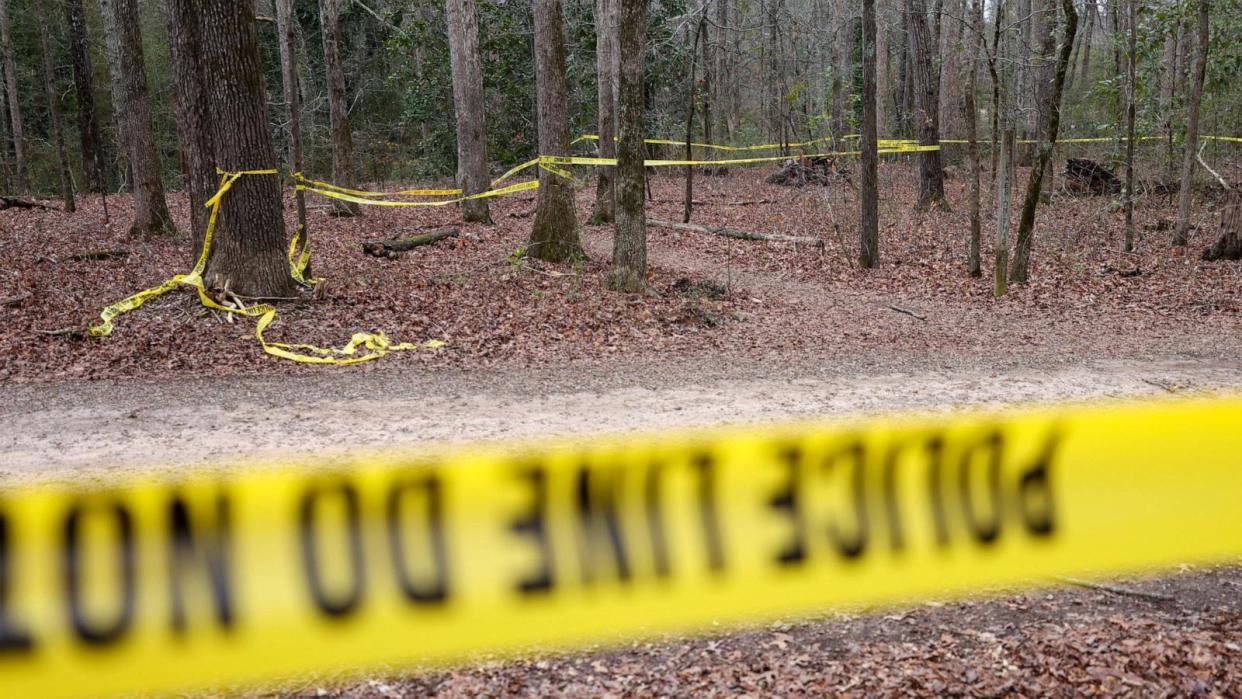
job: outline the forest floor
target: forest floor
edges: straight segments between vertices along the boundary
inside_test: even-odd
[[[650,230],[651,295],[625,296],[603,291],[611,228],[583,227],[586,263],[549,265],[515,257],[530,228],[531,195],[494,201],[495,226],[462,225],[463,235],[389,261],[361,256],[358,242],[459,223],[453,209],[368,209],[363,219],[331,219],[321,207],[311,210],[316,273],[328,279],[323,300],[284,304],[268,339],[339,346],[356,330],[383,330],[396,340],[443,339],[444,349],[401,353],[351,368],[306,367],[262,354],[249,321],[228,323],[202,308],[190,291],[174,292],[117,321],[111,338],[85,339],[40,332],[85,326],[104,305],[189,267],[187,239],[126,240],[127,198],[109,197],[112,226],[103,226],[97,200],[82,200],[80,212],[0,211],[0,447],[3,480],[105,478],[118,472],[211,464],[248,454],[306,454],[357,447],[633,431],[897,410],[951,410],[971,406],[1242,390],[1242,265],[1199,261],[1216,228],[1210,193],[1198,203],[1190,248],[1172,251],[1159,223],[1172,209],[1166,197],[1153,195],[1138,202],[1139,251],[1120,254],[1121,216],[1105,199],[1054,195],[1037,228],[1032,282],[995,301],[989,279],[971,279],[963,271],[968,223],[962,177],[949,180],[953,213],[913,214],[916,174],[908,165],[889,164],[881,172],[882,269],[864,273],[853,268],[857,199],[848,185],[794,189],[763,184],[766,171],[744,170],[723,178],[695,178],[695,223],[822,238],[822,246],[748,242],[655,228]],[[869,613],[857,610],[739,633],[513,661],[482,659],[471,668],[349,682],[319,681],[270,693],[293,696],[780,694],[1197,694],[1242,695],[1242,568],[1227,565],[1125,584],[1172,597],[1164,603],[1079,589],[1018,593]],[[684,180],[662,176],[653,180],[652,217],[679,221]],[[125,257],[71,261],[71,254],[126,249]],[[579,212],[585,220],[594,191],[579,192]]]

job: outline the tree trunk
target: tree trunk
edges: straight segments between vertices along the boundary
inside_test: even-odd
[[[994,176],[993,192],[995,199],[994,274],[994,297],[999,298],[1007,294],[1008,278],[1009,234],[1011,222],[1011,193],[1015,137],[1015,122],[1013,98],[1018,70],[1013,65],[1015,29],[1006,26],[1004,19],[1008,0],[999,0],[998,4],[992,75],[994,84],[995,119],[994,124],[1000,138],[994,137],[994,141],[999,141],[993,151],[996,162],[993,168]]]
[[[964,96],[963,119],[967,132],[969,156],[971,165],[970,182],[970,234],[968,256],[968,272],[971,277],[981,277],[981,164],[977,126],[978,116],[975,101],[977,84],[979,53],[982,42],[982,32],[984,25],[983,0],[972,0],[970,17],[975,30],[980,33],[969,38],[965,43],[968,47],[966,91]]]
[[[144,237],[174,233],[175,229],[167,208],[160,164],[155,146],[151,99],[148,88],[140,33],[137,0],[101,0],[109,32],[113,37],[117,66],[111,77],[120,107],[117,117],[128,156],[134,205],[134,219],[129,230],[129,236]]]
[[[877,0],[876,7],[877,22],[876,47],[877,64],[876,69],[876,113],[877,135],[889,135],[893,133],[890,122],[891,114],[890,62],[889,57],[889,35],[890,27],[888,9],[888,0]]]
[[[619,30],[619,92],[618,96],[619,128],[617,179],[617,206],[612,261],[609,277],[609,288],[618,291],[636,293],[646,289],[646,233],[644,193],[646,186],[646,171],[644,165],[644,61],[648,4],[646,0],[616,0],[620,5]]]
[[[1173,246],[1186,246],[1189,228],[1189,216],[1193,179],[1192,175],[1198,148],[1200,111],[1209,45],[1209,0],[1198,0],[1198,49],[1195,60],[1189,103],[1189,113],[1179,191],[1177,220],[1173,241]]]
[[[561,0],[534,0],[536,89],[539,151],[541,155],[569,156],[568,95],[562,7]],[[528,248],[529,255],[548,261],[561,261],[583,257],[578,231],[572,182],[558,174],[540,168],[538,201]]]
[[[1085,88],[1089,90],[1091,85],[1090,78],[1090,61],[1093,38],[1093,27],[1096,21],[1096,0],[1086,0],[1085,7],[1085,35],[1082,44],[1082,55],[1080,79]]]
[[[1029,278],[1030,257],[1036,210],[1039,202],[1044,174],[1047,167],[1058,136],[1061,110],[1060,103],[1073,42],[1077,29],[1077,15],[1073,0],[1061,0],[1065,19],[1065,32],[1056,64],[1054,83],[1050,92],[1045,95],[1046,102],[1039,111],[1047,115],[1046,122],[1040,130],[1037,161],[1031,170],[1015,243],[1015,252],[1010,275],[1014,282],[1026,282]]]
[[[699,45],[702,40],[706,17],[707,8],[705,2],[701,7],[701,14],[693,35],[693,41],[688,57],[688,74],[685,141],[684,159],[688,161],[693,160],[693,129],[697,92],[696,71]],[[685,191],[682,223],[690,223],[693,207],[693,166],[685,166]]]
[[[1165,43],[1164,67],[1162,73],[1161,99],[1160,106],[1162,117],[1162,123],[1165,135],[1164,182],[1169,184],[1173,181],[1176,158],[1174,143],[1175,99],[1177,92],[1178,76],[1177,65],[1180,25],[1166,27],[1167,35]]]
[[[40,22],[40,39],[44,80],[45,95],[48,105],[50,129],[54,147],[57,153],[61,194],[64,212],[74,212],[76,208],[69,163],[65,146],[61,112],[59,100],[60,92],[53,59],[50,32],[51,22]]]
[[[1136,0],[1127,0],[1128,43],[1127,48],[1127,79],[1126,83],[1127,93],[1127,139],[1125,160],[1126,176],[1124,191],[1124,209],[1125,223],[1123,251],[1128,252],[1133,251],[1135,234],[1133,217],[1134,211],[1134,162],[1136,107],[1136,65],[1137,21]]]
[[[860,234],[860,266],[867,269],[878,267],[880,258],[878,224],[878,173],[876,68],[877,54],[877,33],[875,0],[862,0],[862,65],[863,77],[861,149]]]
[[[911,59],[911,70],[916,101],[915,122],[921,145],[939,145],[939,120],[938,81],[933,69],[935,58],[932,53],[928,32],[925,0],[905,0]],[[925,210],[933,207],[945,210],[950,209],[944,191],[944,175],[940,151],[921,152],[920,192],[916,209]]]
[[[1220,236],[1213,246],[1203,253],[1203,259],[1208,261],[1223,260],[1242,260],[1242,195],[1234,193],[1227,202],[1222,211],[1220,227]]]
[[[192,247],[190,251],[192,262],[196,260],[201,250],[209,213],[204,206],[219,186],[215,169],[214,148],[209,121],[212,110],[208,97],[208,83],[211,78],[203,73],[202,49],[198,32],[199,18],[195,0],[168,0],[169,38],[175,78],[177,121],[186,173],[185,186],[190,206],[191,233]]]
[[[479,47],[477,10],[474,0],[447,0],[446,8],[457,137],[457,178],[464,195],[472,195],[486,191],[489,185],[486,134],[484,124],[485,110],[481,61]],[[464,221],[492,223],[487,199],[475,199],[462,202],[462,213]]]
[[[94,74],[88,45],[87,28],[82,0],[66,0],[65,9],[74,79],[74,88],[77,101],[77,120],[80,138],[83,166],[87,179],[96,192],[103,194],[106,190],[103,164],[105,159],[101,151],[102,145],[94,98]]]
[[[962,114],[960,107],[963,98],[961,78],[962,34],[962,25],[965,8],[965,0],[950,0],[948,12],[943,15],[941,32],[940,51],[942,67],[937,73],[939,98],[940,132],[959,139],[962,126],[958,120]]]
[[[716,39],[713,54],[712,102],[714,106],[714,120],[713,132],[718,136],[728,133],[729,91],[728,84],[737,80],[728,66],[729,47],[728,42],[730,14],[729,9],[730,0],[715,0],[716,8]]]
[[[289,169],[295,173],[303,172],[305,167],[303,147],[303,134],[301,118],[302,96],[298,70],[298,25],[293,0],[275,0],[275,9],[281,65],[282,92],[286,107],[286,114],[289,124],[289,137],[287,158]],[[295,189],[294,198],[302,249],[306,250],[309,243],[309,233],[306,213],[305,194],[301,189]],[[303,273],[304,280],[313,277],[309,261]]]
[[[345,80],[339,50],[339,13],[344,0],[319,0],[319,5],[330,117],[334,184],[348,188],[356,187],[357,183]],[[347,216],[357,216],[362,213],[356,203],[339,200],[333,200],[335,214]]]
[[[23,119],[18,91],[15,53],[11,33],[11,27],[8,9],[9,4],[8,0],[0,0],[0,52],[3,58],[4,75],[15,161],[15,189],[20,193],[26,193],[29,188],[25,147]]]
[[[597,104],[598,138],[598,151],[601,158],[615,158],[617,153],[616,136],[616,113],[618,57],[618,0],[596,0],[595,26],[596,40],[596,60],[598,95]],[[591,219],[592,224],[612,223],[615,219],[615,168],[599,167],[597,175],[596,199]]]
[[[216,162],[221,169],[231,172],[270,169],[277,160],[271,140],[262,67],[259,55],[253,0],[194,0],[200,11],[200,36],[204,75],[211,76],[209,98],[212,108],[210,119]],[[254,297],[279,297],[292,295],[294,287],[286,258],[286,244],[279,176],[273,175],[242,175],[223,197],[215,230],[211,254],[204,278],[209,287],[228,288],[239,295]]]

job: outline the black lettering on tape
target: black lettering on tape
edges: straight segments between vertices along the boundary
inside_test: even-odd
[[[174,493],[169,502],[168,516],[169,540],[169,575],[172,629],[178,633],[185,633],[187,626],[187,614],[182,579],[197,558],[205,566],[217,620],[223,628],[231,628],[234,617],[230,574],[231,536],[230,503],[225,493],[218,492],[215,499],[214,526],[199,526],[197,531],[192,519],[188,503],[180,493]]]
[[[949,545],[949,534],[944,500],[943,477],[945,442],[943,437],[938,434],[930,437],[926,443],[925,448],[929,462],[929,490],[930,502],[933,524],[937,543],[942,547]]]
[[[1022,474],[1019,481],[1017,497],[1017,506],[1027,531],[1034,535],[1047,536],[1054,532],[1056,519],[1050,471],[1061,438],[1059,430],[1054,427],[1048,433],[1042,450],[1032,466]]]
[[[777,552],[776,561],[782,565],[791,565],[801,563],[806,558],[806,528],[801,503],[803,451],[799,446],[790,446],[780,450],[781,462],[786,471],[786,477],[778,490],[771,498],[769,502],[770,507],[788,517],[791,525],[791,535],[789,541]]]
[[[387,498],[386,517],[390,547],[397,582],[408,599],[417,603],[442,603],[447,599],[449,587],[449,568],[444,524],[442,483],[436,474],[423,477],[398,480],[390,487]],[[417,581],[407,559],[405,544],[407,532],[412,536],[425,535],[432,569],[430,580]],[[419,495],[425,503],[423,519],[406,518],[404,514],[408,508],[403,505]]]
[[[0,510],[0,655],[27,652],[33,650],[34,642],[31,633],[23,628],[12,616],[12,603],[10,598],[15,569],[10,526],[8,516]]]
[[[90,645],[103,645],[122,639],[133,621],[136,593],[136,560],[132,516],[121,501],[106,502],[97,507],[90,507],[82,500],[71,505],[65,516],[63,530],[62,570],[67,605],[72,625],[79,639]],[[82,529],[83,521],[91,511],[110,517],[115,521],[117,535],[115,552],[118,563],[120,597],[114,618],[102,621],[89,619],[83,603]]]
[[[363,600],[366,583],[360,519],[360,499],[356,489],[350,482],[342,481],[335,484],[316,484],[308,486],[302,496],[299,511],[300,539],[304,570],[309,590],[316,606],[325,614],[331,617],[342,617],[354,611]],[[316,513],[320,503],[329,498],[338,498],[345,507],[345,521],[343,525],[347,534],[350,582],[346,590],[333,594],[325,589],[317,541],[318,518]]]
[[[1004,438],[999,429],[994,429],[982,438],[965,447],[960,455],[958,480],[959,494],[964,519],[970,532],[979,543],[990,544],[998,538],[1002,525],[1001,472],[1004,448]],[[977,469],[973,468],[981,455],[985,459],[986,495],[987,508],[977,508],[974,494]],[[990,510],[990,517],[980,513],[981,509]]]
[[[854,516],[851,528],[854,532],[851,537],[842,533],[842,529],[835,521],[829,524],[829,537],[838,553],[846,559],[856,559],[865,552],[869,537],[866,492],[866,449],[861,439],[853,439],[843,448],[828,455],[823,464],[824,471],[830,473],[841,458],[849,458],[853,464],[850,473],[850,488],[853,504]]]
[[[576,508],[578,519],[578,539],[583,583],[594,583],[599,554],[605,548],[611,550],[613,563],[618,578],[624,582],[631,578],[630,565],[618,509],[619,492],[623,486],[623,472],[619,469],[594,469],[583,463],[578,470],[576,481]]]
[[[664,516],[662,508],[662,490],[665,467],[660,463],[654,463],[646,470],[644,486],[644,504],[655,574],[661,578],[666,578],[671,574],[671,569]]]
[[[698,472],[698,486],[699,512],[707,555],[709,570],[720,573],[725,567],[724,547],[717,502],[717,465],[714,456],[705,450],[694,454],[691,458],[691,463]]]
[[[897,466],[908,442],[894,442],[888,444],[882,470],[882,496],[891,551],[895,553],[903,551],[905,546],[903,526],[900,510],[900,504],[897,494]]]
[[[510,530],[519,535],[532,537],[539,556],[538,569],[519,580],[516,587],[523,595],[550,591],[555,581],[553,552],[547,525],[548,496],[547,475],[543,466],[535,465],[522,470],[518,475],[519,479],[527,483],[531,491],[531,508],[510,522]]]

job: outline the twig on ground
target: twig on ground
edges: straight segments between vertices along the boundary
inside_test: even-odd
[[[911,310],[894,305],[889,305],[890,309],[913,317],[920,320],[925,321],[927,320],[926,316],[921,315]]]
[[[81,339],[85,337],[86,333],[83,328],[65,327],[64,328],[43,330],[41,329],[36,331],[40,334],[52,336],[67,336],[76,339]]]
[[[1175,598],[1170,596],[1101,583],[1071,577],[1057,576],[1056,580],[1067,584],[1114,594],[1161,602],[1175,601]]]
[[[646,223],[650,226],[677,230],[712,234],[732,238],[755,241],[786,242],[810,245],[822,249],[824,245],[823,240],[819,238],[747,231],[720,226],[705,226],[693,224],[670,222],[657,219],[648,219]]]
[[[7,307],[15,307],[20,306],[22,302],[31,297],[32,293],[29,292],[0,299],[0,306]]]
[[[1170,393],[1178,393],[1180,388],[1159,381],[1145,378],[1140,379],[1145,383],[1162,389]]]

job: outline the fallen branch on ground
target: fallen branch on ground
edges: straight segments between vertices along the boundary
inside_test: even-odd
[[[889,308],[900,313],[906,314],[911,316],[917,319],[925,321],[927,320],[926,316],[921,315],[911,310],[907,309],[894,305],[890,305]]]
[[[54,336],[67,336],[76,339],[82,339],[86,337],[86,332],[83,328],[65,327],[65,328],[42,330],[36,330],[40,334]]]
[[[677,230],[711,234],[738,239],[754,241],[783,242],[811,245],[822,249],[824,244],[823,239],[803,236],[795,236],[748,231],[720,226],[706,226],[694,224],[679,223],[654,219],[647,219],[647,225],[655,227]]]
[[[455,237],[460,234],[460,229],[453,227],[439,228],[427,234],[407,238],[364,241],[361,246],[364,254],[380,258],[396,259],[400,253],[418,247],[432,244],[447,238]]]
[[[58,210],[53,207],[38,203],[13,197],[0,196],[0,210],[12,208],[52,210]]]
[[[29,292],[0,299],[0,307],[15,307],[20,306],[22,302],[31,297],[32,293]]]
[[[1059,576],[1055,580],[1076,586],[1121,595],[1162,602],[1174,601],[1173,597],[1160,594],[1152,593],[1075,578]]]

